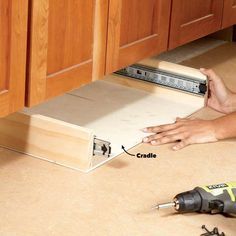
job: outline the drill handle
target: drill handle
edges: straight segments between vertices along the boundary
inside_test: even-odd
[[[224,204],[224,208],[223,212],[229,214],[235,214],[236,216],[236,202],[232,201],[225,201]]]

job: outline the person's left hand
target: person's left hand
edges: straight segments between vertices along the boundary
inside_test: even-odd
[[[178,142],[172,147],[174,151],[175,150],[179,150],[191,144],[201,143],[214,142],[218,141],[216,136],[215,125],[214,120],[210,120],[192,119],[193,118],[185,119],[177,118],[175,123],[165,125],[149,127],[143,129],[143,132],[150,133],[155,133],[143,139],[143,143],[149,143],[152,145],[157,145],[175,142]]]

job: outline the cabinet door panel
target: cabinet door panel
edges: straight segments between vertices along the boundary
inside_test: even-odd
[[[107,15],[107,0],[49,0],[33,0],[31,8],[31,24],[30,47],[30,61],[28,99],[28,105],[31,106],[44,101],[44,100],[78,87],[91,81],[94,63],[94,51],[98,42],[94,38],[95,31],[95,27],[99,24],[100,36],[101,41],[104,38],[105,30],[104,26]],[[101,51],[100,55],[104,54],[104,58],[100,60],[105,60],[105,53]],[[95,20],[95,14],[99,19]]]
[[[26,56],[27,34],[28,3],[28,1],[24,0],[16,0],[12,1],[0,1],[0,69],[0,116],[4,116],[16,111],[24,107],[25,89],[25,72]]]
[[[108,39],[106,73],[110,73],[144,58],[161,52],[167,49],[170,7],[171,0],[165,0],[110,0],[109,10]]]
[[[73,1],[61,0],[50,0],[48,14],[49,14],[48,23],[48,41],[47,64],[47,74],[49,75],[60,71],[70,67],[78,65],[84,62],[90,61],[92,58],[93,29],[94,11],[94,0],[88,0],[84,1],[82,0],[78,1],[78,0]]]
[[[225,0],[224,2],[224,6],[223,19],[222,28],[225,28],[233,25],[236,24],[236,0]]]
[[[170,36],[169,45],[169,49],[171,49],[204,36],[214,32],[220,29],[221,27],[222,18],[223,0],[173,0],[172,4],[171,23]]]

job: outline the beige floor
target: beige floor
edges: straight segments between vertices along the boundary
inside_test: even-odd
[[[190,43],[179,47],[170,51],[166,52],[154,57],[158,59],[175,63],[181,63],[181,62],[192,58],[200,55],[206,52],[224,44],[228,42],[225,41],[216,39],[208,37],[205,37],[194,41]]]

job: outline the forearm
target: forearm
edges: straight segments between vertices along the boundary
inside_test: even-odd
[[[216,137],[219,140],[223,139],[236,137],[236,112],[233,112],[233,113],[226,115],[222,117],[218,118],[214,120],[213,121],[215,129]]]

